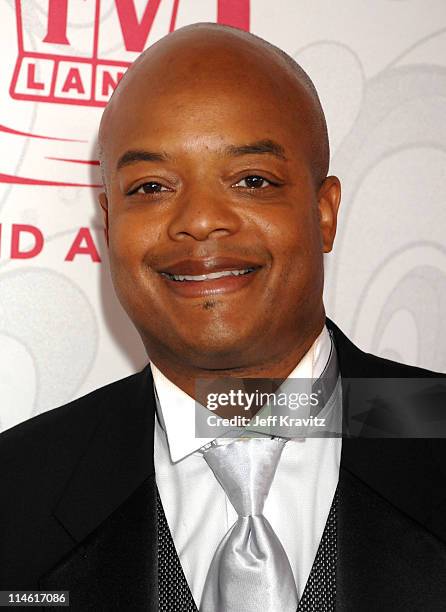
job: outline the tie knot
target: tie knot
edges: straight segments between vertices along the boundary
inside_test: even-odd
[[[257,515],[262,514],[265,501],[269,492],[280,457],[285,444],[287,440],[281,438],[267,439],[250,438],[245,440],[237,440],[225,445],[212,446],[202,454],[204,458],[225,491],[236,512],[241,516]]]

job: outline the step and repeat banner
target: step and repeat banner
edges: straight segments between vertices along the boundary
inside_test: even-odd
[[[202,21],[226,23],[262,36],[295,57],[313,78],[326,112],[331,143],[331,169],[343,182],[342,210],[334,252],[326,258],[326,301],[328,313],[361,348],[384,356],[446,372],[446,57],[446,5],[444,0],[314,0],[14,0],[0,0],[0,430],[4,429],[140,369],[146,360],[141,341],[119,306],[111,286],[97,196],[101,182],[97,159],[96,132],[102,109],[128,66],[143,49],[179,26]]]

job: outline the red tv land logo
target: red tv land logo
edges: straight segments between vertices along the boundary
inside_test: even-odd
[[[29,34],[27,28],[33,19],[34,4],[25,0],[16,0],[16,10],[18,45],[18,56],[13,74],[10,90],[11,96],[16,99],[89,106],[104,106],[128,66],[145,47],[177,27],[179,14],[191,6],[191,0],[47,0],[45,29],[39,39]],[[249,31],[250,0],[208,0],[210,5],[215,4],[215,21]],[[210,20],[208,15],[203,15],[203,20]]]

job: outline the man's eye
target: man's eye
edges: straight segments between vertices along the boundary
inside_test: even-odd
[[[149,194],[158,193],[164,191],[169,191],[166,187],[159,183],[154,181],[150,181],[142,184],[136,188],[129,192],[129,195],[138,194]]]
[[[243,178],[234,185],[234,187],[238,187],[252,189],[261,189],[273,184],[272,182],[259,175],[252,175]]]

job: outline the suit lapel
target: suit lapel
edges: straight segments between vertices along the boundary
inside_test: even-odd
[[[339,484],[337,585],[336,612],[355,612],[359,610],[375,610],[379,609],[409,612],[424,610],[435,612],[443,610],[446,599],[446,546],[422,526],[411,519],[346,470],[341,469]]]
[[[75,610],[117,609],[154,610],[158,607],[157,586],[157,559],[156,488],[153,457],[153,433],[155,402],[150,368],[148,367],[139,374],[131,378],[129,383],[121,388],[118,394],[108,395],[103,417],[90,439],[87,449],[75,468],[61,498],[54,509],[54,515],[77,544],[60,562],[40,579],[41,588],[57,588],[71,591],[71,607]]]
[[[337,611],[342,612],[379,608],[409,612],[421,610],[443,611],[446,598],[446,582],[441,577],[446,576],[446,544],[444,538],[444,518],[435,522],[433,509],[444,507],[446,495],[443,484],[445,479],[438,461],[434,460],[436,445],[444,443],[425,439],[372,439],[365,437],[350,438],[352,421],[359,410],[354,395],[344,379],[417,376],[415,369],[408,372],[403,365],[397,373],[390,374],[381,361],[358,350],[330,320],[326,324],[333,330],[343,384],[343,401],[344,427],[339,484],[337,589]],[[368,435],[365,431],[357,428],[354,435]]]
[[[40,579],[39,588],[46,590],[68,590],[70,594],[70,609],[76,612],[119,609],[149,612],[158,611],[157,559],[156,496],[155,476],[150,476],[106,519],[91,533],[64,559]]]

